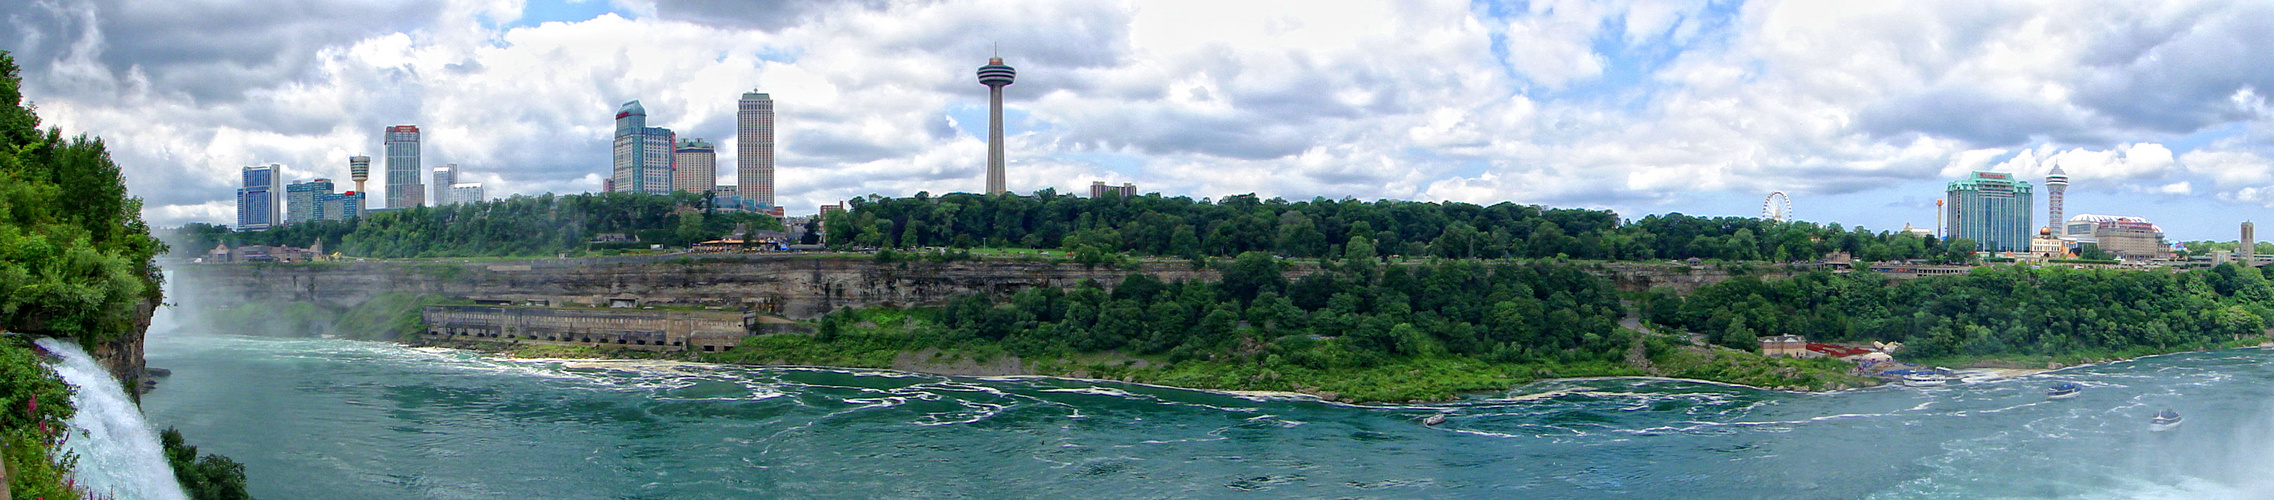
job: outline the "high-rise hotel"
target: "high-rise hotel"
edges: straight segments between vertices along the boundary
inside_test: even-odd
[[[697,194],[715,189],[715,146],[699,137],[679,141],[675,151],[674,189]]]
[[[387,209],[402,209],[424,205],[426,194],[420,180],[422,169],[420,165],[420,130],[414,125],[399,125],[386,128],[384,144],[386,155]]]
[[[738,103],[737,126],[737,191],[748,207],[775,207],[774,146],[774,109],[769,94],[754,91],[743,94]]]
[[[2026,252],[2031,250],[2033,193],[2030,182],[2017,179],[2013,174],[2000,172],[1973,172],[1968,179],[1952,182],[1947,185],[1947,209],[1950,222],[1951,236],[1975,240],[1980,250],[1998,252]]]
[[[283,224],[280,219],[282,204],[280,199],[279,184],[281,173],[281,165],[272,164],[265,166],[247,166],[242,169],[243,186],[237,190],[237,231],[259,231]]]
[[[613,170],[608,185],[610,191],[652,194],[667,194],[672,191],[676,140],[675,133],[668,129],[646,126],[646,114],[643,106],[636,99],[623,104],[616,116]]]

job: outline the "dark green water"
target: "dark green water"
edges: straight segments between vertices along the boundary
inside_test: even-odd
[[[876,372],[749,368],[675,364],[503,360],[472,353],[350,341],[229,336],[158,331],[148,347],[149,364],[175,371],[143,404],[154,425],[180,427],[199,445],[246,463],[255,494],[263,498],[1203,498],[1215,497],[1546,498],[2267,498],[2274,495],[2274,357],[2260,349],[2177,355],[1936,389],[1884,388],[1807,396],[1671,381],[1609,380],[1539,384],[1496,397],[1430,407],[1364,407],[1055,379],[967,379]],[[2145,420],[2166,405],[2188,416],[2175,432],[2150,433]],[[2042,388],[2059,379],[2089,387],[2079,399],[2046,402]],[[1452,413],[1443,426],[1425,428],[1416,421],[1438,410]]]

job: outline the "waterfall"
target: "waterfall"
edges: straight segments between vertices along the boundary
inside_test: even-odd
[[[64,448],[80,457],[73,475],[81,488],[98,495],[121,499],[187,499],[164,456],[157,434],[147,423],[139,408],[124,393],[121,383],[74,342],[44,337],[37,344],[62,358],[53,368],[63,380],[74,388],[72,403],[78,410],[68,421],[70,436]]]

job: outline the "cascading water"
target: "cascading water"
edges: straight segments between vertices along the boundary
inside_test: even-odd
[[[78,412],[67,421],[71,434],[64,447],[79,457],[74,479],[87,491],[110,498],[127,499],[187,499],[163,456],[163,450],[156,433],[146,421],[140,410],[124,393],[121,384],[75,343],[50,338],[37,340],[38,345],[61,358],[54,368],[60,377],[74,388],[72,402]]]

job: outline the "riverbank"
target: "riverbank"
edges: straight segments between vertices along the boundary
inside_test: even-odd
[[[1914,359],[1907,362],[1917,365],[1948,368],[1956,370],[1978,370],[1993,371],[2006,376],[2017,376],[2070,368],[2128,361],[2149,357],[2192,352],[2201,352],[2253,347],[2274,347],[2274,342],[2262,337],[2250,337],[2205,345],[2187,345],[2165,348],[2142,346],[2113,351],[2098,350],[2086,352],[2028,355],[1953,356]]]
[[[1043,377],[1073,380],[1108,381],[1254,397],[1313,398],[1328,402],[1362,404],[1449,402],[1467,395],[1502,393],[1539,382],[1614,379],[1664,380],[1790,392],[1819,393],[1882,385],[1883,381],[1851,373],[1847,362],[1829,359],[1768,358],[1732,349],[1684,347],[1649,357],[1648,367],[1604,363],[1557,365],[1497,363],[1471,358],[1452,357],[1400,359],[1376,366],[1341,370],[1314,370],[1243,363],[1203,361],[1169,362],[1158,357],[1106,353],[1022,357],[1003,352],[999,346],[969,345],[898,350],[862,346],[863,342],[823,342],[801,333],[753,337],[738,349],[722,353],[664,353],[602,347],[487,343],[413,344],[488,352],[511,358],[610,361],[672,361],[728,365],[836,369],[876,369],[932,375],[989,378]],[[2040,357],[1987,357],[1922,360],[1918,366],[1953,369],[1968,381],[2003,379],[2166,355],[2254,347],[2274,347],[2274,342],[2247,339],[2203,349],[2163,350],[2121,358],[2078,355],[2044,357],[2080,361],[2042,365]]]
[[[946,341],[917,333],[870,328],[825,340],[809,334],[781,334],[751,337],[736,349],[715,353],[663,353],[603,347],[467,342],[422,345],[475,350],[523,359],[670,360],[740,365],[890,370],[948,376],[989,377],[1032,376],[1109,381],[1238,394],[1295,395],[1342,403],[1422,403],[1452,401],[1465,395],[1503,393],[1522,385],[1546,380],[1616,377],[1647,377],[1690,380],[1770,390],[1821,392],[1876,385],[1875,380],[1847,373],[1849,364],[1835,360],[1768,358],[1741,351],[1678,346],[1667,341],[1649,342],[1640,347],[1648,355],[1634,363],[1503,363],[1456,355],[1394,358],[1370,365],[1316,369],[1272,359],[1170,359],[1165,356],[1133,356],[1117,352],[1016,355],[999,343],[972,340]]]

